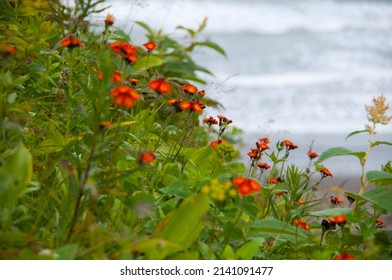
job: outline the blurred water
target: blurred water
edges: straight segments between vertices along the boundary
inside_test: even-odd
[[[205,88],[209,96],[217,100],[225,106],[225,114],[245,132],[245,143],[254,143],[253,137],[269,136],[278,138],[289,137],[300,142],[299,144],[308,146],[313,138],[323,148],[342,144],[360,150],[366,149],[367,141],[361,138],[361,143],[352,140],[345,143],[344,137],[353,130],[362,130],[367,120],[363,104],[371,104],[372,97],[383,93],[392,104],[392,1],[358,0],[241,0],[200,0],[128,1],[112,0],[111,12],[116,16],[119,25],[129,31],[137,44],[143,44],[145,39],[133,22],[140,19],[155,29],[162,29],[168,33],[174,32],[178,24],[196,29],[204,17],[208,17],[208,24],[203,36],[221,45],[227,51],[227,59],[211,51],[199,49],[194,56],[200,64],[212,70],[216,77],[206,77],[209,83]],[[392,151],[382,148],[370,163],[379,166],[379,161],[384,162],[392,159]],[[381,139],[392,141],[392,124],[379,129]],[[341,159],[343,170],[352,164]],[[217,114],[215,110],[207,108],[205,114]],[[186,36],[180,31],[176,31],[177,37]],[[306,134],[312,137],[304,140]]]

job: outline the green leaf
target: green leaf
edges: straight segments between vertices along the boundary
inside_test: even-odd
[[[279,220],[273,219],[264,219],[255,222],[249,225],[255,232],[264,234],[264,237],[272,237],[276,238],[279,237],[288,240],[293,240],[293,236],[295,238],[304,240],[308,237],[307,233],[304,229],[296,227]]]
[[[387,172],[382,171],[372,170],[373,171],[368,171],[366,174],[366,178],[368,182],[372,182],[384,184],[391,184],[392,186],[392,174]]]
[[[83,138],[79,136],[74,136],[70,135],[72,136],[66,136],[55,138],[45,140],[38,145],[33,151],[34,155],[36,155],[49,154],[54,152],[58,152],[64,149],[67,145],[76,140],[79,140]]]
[[[18,198],[23,194],[24,194],[28,185],[31,180],[33,172],[33,161],[30,153],[23,144],[19,144],[16,148],[13,154],[0,170],[0,220],[8,221],[10,218],[13,211],[16,206]]]
[[[362,195],[363,198],[368,201],[385,209],[388,213],[392,213],[392,187],[390,186],[380,186]]]
[[[157,227],[153,238],[158,239],[163,239],[170,242],[178,244],[182,247],[185,248],[189,247],[199,235],[205,225],[205,216],[209,207],[208,196],[204,194],[197,194],[189,197],[183,201],[179,208],[170,213],[161,221]]]
[[[337,216],[343,214],[345,215],[351,213],[353,209],[349,208],[330,208],[332,209],[327,209],[319,211],[311,212],[309,214],[310,216],[323,217],[330,217]]]
[[[143,252],[147,254],[149,259],[156,260],[160,260],[164,259],[168,256],[184,249],[178,244],[174,242],[170,242],[166,240],[161,239],[151,238],[152,239],[143,240],[139,242],[134,245],[134,250],[136,251]]]
[[[73,260],[76,258],[78,249],[78,244],[68,244],[57,249],[56,252],[58,254],[58,258],[57,256],[56,259],[61,260]]]
[[[235,260],[236,258],[233,250],[231,246],[230,245],[226,245],[226,246],[221,255],[220,258],[224,260]]]
[[[384,141],[378,141],[374,142],[372,146],[377,146],[383,144],[383,145],[387,145],[392,146],[392,142]]]
[[[333,147],[323,152],[320,156],[317,162],[321,162],[332,157],[339,156],[343,156],[352,155],[358,157],[360,160],[364,158],[366,154],[365,152],[354,152],[344,147]]]
[[[132,68],[137,71],[140,70],[141,70],[155,66],[158,66],[164,63],[164,60],[157,56],[151,55],[148,57],[149,56],[145,56],[140,59],[134,64],[133,64]],[[148,65],[147,63],[148,60]]]
[[[141,21],[135,21],[135,23],[147,31],[149,36],[148,35],[149,39],[153,39],[155,36],[154,31],[145,23]]]
[[[237,259],[242,260],[249,260],[253,258],[254,256],[260,249],[261,244],[266,240],[263,238],[257,238],[253,240],[252,240],[241,247],[236,253]]]
[[[210,48],[216,51],[224,56],[227,56],[226,53],[222,47],[221,48],[218,44],[208,41],[204,41],[206,42],[196,42],[192,43],[188,48],[190,52],[191,51],[193,50],[195,46],[205,46]]]
[[[350,137],[357,134],[369,132],[368,130],[360,130],[352,132],[344,139],[346,140]]]

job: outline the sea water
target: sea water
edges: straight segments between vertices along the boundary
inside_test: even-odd
[[[194,56],[196,61],[213,72],[215,77],[203,76],[209,83],[202,87],[210,97],[218,101],[225,107],[225,111],[207,108],[204,115],[225,114],[238,127],[244,131],[244,150],[250,148],[259,137],[271,137],[274,141],[289,138],[302,148],[293,153],[292,159],[306,166],[307,160],[306,153],[311,143],[315,139],[313,149],[319,153],[332,146],[345,146],[355,150],[365,150],[368,144],[366,137],[353,137],[346,141],[344,137],[352,131],[364,129],[364,125],[367,121],[364,105],[372,103],[372,97],[383,94],[392,105],[392,1],[360,0],[165,0],[127,1],[114,0],[107,2],[113,6],[108,11],[114,14],[118,24],[131,34],[137,44],[144,43],[145,38],[133,21],[140,20],[147,23],[155,30],[161,29],[181,40],[187,33],[175,29],[179,25],[197,29],[204,18],[208,17],[207,25],[200,38],[220,44],[227,54],[227,58],[207,49],[196,49]],[[387,147],[377,147],[368,162],[370,170],[392,159],[392,150]],[[331,163],[335,168],[334,173],[358,173],[359,167],[356,159],[339,158]],[[392,123],[378,128],[380,140],[392,141]]]

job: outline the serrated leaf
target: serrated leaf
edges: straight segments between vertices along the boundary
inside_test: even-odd
[[[327,209],[319,211],[311,212],[309,214],[310,216],[323,217],[331,217],[344,214],[344,215],[348,214],[352,212],[352,209],[350,208],[330,208],[332,209]]]
[[[360,160],[364,158],[366,154],[365,152],[354,152],[344,147],[333,147],[323,152],[319,157],[317,162],[321,162],[332,157],[339,156],[348,156],[350,155],[358,157]]]

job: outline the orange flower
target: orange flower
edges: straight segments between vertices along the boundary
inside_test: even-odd
[[[251,149],[250,153],[249,151],[247,155],[251,158],[252,161],[258,161],[263,154],[259,149]]]
[[[318,157],[318,154],[314,152],[313,153],[310,149],[307,154],[308,156],[311,160]]]
[[[133,78],[129,78],[129,82],[130,81],[132,86],[136,86],[137,84],[137,83],[141,82],[137,79]]]
[[[349,253],[343,252],[341,253],[337,256],[336,255],[335,260],[355,260],[355,256]]]
[[[278,192],[274,195],[279,196],[281,196],[285,194],[288,194],[288,191],[286,190]]]
[[[103,74],[104,73],[101,72],[97,73],[97,78],[100,80],[102,80],[103,76]]]
[[[262,151],[269,149],[271,148],[267,145],[267,144],[259,142],[256,142],[256,144],[257,148],[258,148]]]
[[[266,170],[270,168],[270,165],[268,163],[264,162],[261,162],[256,165],[261,169]]]
[[[205,97],[206,92],[205,94],[205,90],[202,90],[198,92],[199,95],[203,97],[204,95]]]
[[[107,27],[112,26],[114,23],[114,16],[112,14],[108,13],[106,16],[105,20],[104,20],[106,28]]]
[[[112,51],[116,53],[119,53],[119,58],[124,59],[126,62],[131,63],[136,62],[137,60],[136,54],[137,50],[137,47],[132,45],[127,42],[122,42],[118,41],[113,43],[109,46]]]
[[[16,51],[15,47],[13,47],[15,46],[9,43],[5,43],[0,45],[0,53],[5,56],[13,55]]]
[[[238,192],[243,196],[245,196],[249,195],[253,193],[260,192],[261,188],[259,184],[256,180],[249,178],[239,177],[237,177],[233,179],[232,183],[238,188]]]
[[[270,142],[269,138],[259,138],[259,140],[260,142],[265,144],[269,144]]]
[[[184,92],[188,94],[193,95],[198,92],[197,86],[196,88],[194,85],[190,84],[186,84],[182,86],[181,89],[185,91]]]
[[[130,87],[126,85],[120,85],[116,87],[111,91],[110,95],[114,100],[115,105],[124,106],[125,108],[129,108],[134,106],[136,101],[140,99],[141,96],[133,89]]]
[[[273,178],[270,178],[268,182],[270,183],[268,184],[278,184],[279,183],[279,179],[277,178],[271,177]]]
[[[331,177],[333,177],[331,172],[326,168],[325,167],[320,170],[320,171],[322,178],[330,176]]]
[[[338,204],[343,204],[343,202],[340,198],[333,196],[330,197],[330,202],[335,205]]]
[[[218,123],[218,121],[214,118],[211,116],[210,117],[203,119],[203,123],[205,123],[210,126],[213,125],[217,125]]]
[[[106,128],[111,126],[111,122],[109,121],[103,121],[100,123],[100,127],[101,129]]]
[[[151,80],[148,85],[150,89],[158,92],[162,94],[169,94],[170,92],[171,87],[170,83],[167,82],[162,79],[154,79],[156,80]]]
[[[223,125],[224,124],[228,124],[232,123],[232,120],[229,119],[222,115],[219,115],[217,116],[219,120],[219,126]]]
[[[112,83],[121,82],[123,81],[122,75],[121,72],[120,72],[116,70],[113,75],[112,82]]]
[[[215,140],[211,141],[210,146],[211,148],[215,148],[217,145],[222,144],[226,144],[227,142],[223,139],[218,139],[220,140]]]
[[[150,52],[156,48],[157,47],[156,43],[152,42],[148,42],[142,45],[148,50],[146,51]]]
[[[188,101],[184,101],[180,103],[179,106],[182,110],[188,110],[192,108],[193,104],[190,104],[192,103]]]
[[[306,200],[300,199],[298,200],[298,204],[302,204],[306,202],[304,201]]]
[[[197,101],[193,101],[192,104],[192,111],[196,112],[196,113],[200,114],[204,111],[203,110],[205,107],[204,103]]]
[[[74,49],[72,48],[83,46],[83,42],[82,44],[77,38],[72,35],[69,35],[69,36],[60,41],[61,46],[66,47],[70,49]]]
[[[344,226],[346,222],[346,216],[343,214],[333,217],[329,217],[328,220],[333,224],[337,224],[341,226]]]
[[[379,229],[383,228],[387,228],[387,226],[382,222],[384,221],[380,218],[377,218],[376,221],[376,228]]]
[[[140,155],[139,162],[140,164],[144,164],[144,165],[152,163],[156,158],[155,154],[154,156],[154,151],[150,150],[151,151],[147,152],[142,151]]]
[[[300,219],[294,219],[293,224],[298,227],[300,227],[308,231],[310,230],[310,226],[306,223],[304,222]]]
[[[298,148],[299,147],[295,145],[289,140],[284,140],[283,143],[286,147],[288,151],[289,150],[293,150]]]

